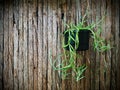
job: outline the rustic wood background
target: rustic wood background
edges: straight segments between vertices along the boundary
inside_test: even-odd
[[[120,9],[119,0],[0,0],[0,90],[120,90],[120,60],[119,62],[120,57],[119,52],[120,54],[120,29],[119,25],[120,19]],[[111,46],[113,47],[111,50],[104,53],[98,53],[93,50],[92,43],[92,39],[90,39],[90,50],[83,52],[78,53],[84,57],[80,60],[76,60],[77,63],[86,63],[88,67],[85,73],[85,78],[78,82],[76,82],[71,75],[69,80],[61,80],[59,77],[58,71],[53,71],[51,67],[49,59],[50,53],[52,53],[53,58],[61,52],[62,52],[61,45],[61,34],[65,28],[62,21],[63,19],[67,23],[72,22],[76,23],[80,21],[81,14],[84,14],[85,10],[89,2],[89,7],[92,11],[91,20],[95,20],[100,17],[104,15],[105,10],[107,15],[102,25],[103,31],[101,35],[106,39],[106,42],[110,41]]]

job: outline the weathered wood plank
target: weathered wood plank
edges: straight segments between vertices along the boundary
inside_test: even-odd
[[[44,0],[43,3],[43,25],[42,23],[43,27],[43,38],[42,36],[43,40],[43,44],[42,42],[43,46],[43,59],[42,57],[43,61],[43,72],[42,73],[43,77],[42,75],[43,79],[42,77],[43,81],[43,90],[47,90],[47,61],[48,55],[47,57],[48,53],[47,55],[48,51],[47,52],[48,47],[48,39],[47,35],[48,37],[47,32],[48,32],[47,25],[47,16],[48,12],[47,14],[48,8],[47,0]]]
[[[116,60],[117,68],[117,76],[116,74],[117,78],[116,76],[117,82],[116,81],[117,84],[117,88],[115,89],[119,90],[120,88],[120,82],[119,84],[120,78],[120,60],[119,62],[120,57],[119,52],[120,54],[120,23],[119,25],[120,21],[120,9],[119,11],[120,7],[119,0],[114,1],[116,2],[116,8],[115,6],[116,12],[116,17],[115,15],[116,19],[115,17],[116,22],[116,26],[115,24],[116,30],[116,39],[117,45],[116,56],[117,62]]]
[[[47,34],[48,38],[48,73],[47,71],[48,75],[48,85],[47,83],[48,90],[52,90],[52,68],[50,60],[51,59],[52,49],[51,48],[53,44],[52,43],[52,31],[53,33],[52,27],[52,23],[53,25],[52,20],[53,20],[52,13],[52,8],[51,10],[52,6],[52,0],[48,0],[48,15],[47,13],[48,17],[48,23],[47,21],[48,25],[47,27],[48,31],[48,36]]]
[[[61,32],[62,34],[61,29],[61,7],[60,9],[61,5],[60,7],[60,1],[55,2],[57,3],[56,6],[57,9],[56,13],[56,17],[57,29],[57,33],[56,37],[57,39],[56,43],[56,47],[57,53],[56,51],[57,56],[61,54],[61,49],[62,45],[60,37],[61,37]],[[57,74],[57,79],[56,77],[57,81],[57,89],[60,90],[62,89],[62,84],[61,75],[61,71],[58,71]],[[60,64],[61,62],[61,58],[58,58],[57,64]]]
[[[33,55],[34,63],[33,61],[34,65],[34,72],[33,70],[34,76],[33,75],[34,78],[34,90],[37,90],[38,88],[38,52],[37,54],[38,46],[37,48],[38,41],[37,32],[38,34],[37,21],[37,15],[38,17],[37,13],[38,15],[37,6],[37,0],[34,0],[33,5],[33,15],[32,13],[33,18],[32,16],[33,20],[32,24],[33,30]]]
[[[118,85],[120,85],[118,81],[119,80],[120,80],[119,76],[120,78],[120,71],[117,69],[120,68],[119,57],[119,53],[118,55],[119,51],[119,49],[120,45],[119,47],[120,43],[119,45],[120,41],[120,34],[119,36],[120,32],[120,26],[119,28],[120,19],[120,15],[119,11],[120,13],[119,5],[120,5],[118,0],[115,0],[114,4],[115,2],[115,17],[114,15],[115,19],[115,24],[114,22],[115,26],[115,43],[116,47],[115,45],[116,49],[115,51],[114,55],[115,53],[115,58],[116,60],[114,68],[115,68],[115,89],[118,90],[120,90],[117,88],[120,88],[120,86]]]
[[[53,42],[52,40],[53,43],[52,46],[53,44],[52,49],[53,52],[52,53],[53,57],[53,60],[55,60],[55,58],[57,55],[57,0],[53,0],[52,3],[53,1],[52,6],[52,18],[53,16],[52,28],[53,32],[52,33],[53,37],[52,38]],[[58,90],[59,90],[59,84],[58,81],[59,83],[58,78],[59,73],[58,75],[59,72],[57,71],[53,71],[53,81],[52,79],[53,83],[53,89]],[[58,61],[55,63],[58,64]]]
[[[66,23],[66,19],[67,5],[67,1],[66,0],[62,0],[60,1],[61,9],[61,31],[62,33],[65,29],[64,23]],[[62,87],[61,85],[62,90],[66,90],[66,80],[63,80],[62,78]],[[63,37],[59,38],[61,39],[61,44],[63,40]],[[62,47],[61,53],[65,53],[64,52]],[[60,58],[63,59],[60,61],[64,60],[64,57]]]
[[[15,23],[14,25],[14,29],[13,27],[14,33],[14,89],[17,90],[18,90],[18,31]]]
[[[19,60],[18,62],[19,64],[18,66],[19,72],[18,71],[19,75],[18,74],[19,81],[19,90],[23,90],[24,83],[24,79],[23,74],[24,74],[23,70],[24,66],[22,65],[24,64],[23,61],[24,63],[23,58],[23,17],[22,19],[23,15],[22,17],[23,13],[22,15],[23,11],[23,5],[22,1],[24,0],[19,0],[19,21],[18,34],[19,32],[18,37],[18,39],[19,43],[18,41],[19,51],[18,56]]]
[[[105,21],[106,31],[105,29],[106,33],[105,31],[106,34],[105,35],[106,43],[110,43],[111,42],[107,42],[111,39],[111,32],[112,34],[111,29],[112,20],[111,17],[112,19],[111,15],[112,11],[111,13],[111,1],[110,0],[106,0],[106,6],[107,4],[106,13],[106,17]],[[104,73],[105,77],[105,82],[106,90],[110,90],[110,86],[111,72],[111,63],[112,65],[111,60],[111,50],[110,50],[106,52],[105,57],[105,63],[104,61],[105,67],[105,75]]]
[[[9,47],[8,45],[9,51],[9,56],[8,54],[9,61],[8,59],[9,64],[8,69],[9,67],[9,82],[8,80],[9,84],[9,89],[12,90],[13,90],[13,31],[14,33],[13,28],[13,3],[10,3],[13,1],[10,0],[9,3],[10,4],[9,7],[9,13],[8,11],[9,15],[9,20],[8,18],[9,22],[9,32],[8,30],[9,37],[9,41],[8,39]]]
[[[101,53],[100,56],[101,56],[100,59],[100,77],[99,75],[100,79],[100,87],[99,85],[100,89],[106,90],[105,82],[106,80],[105,81],[106,69],[106,65],[105,67],[106,62],[105,57],[105,53]]]
[[[3,42],[4,44],[3,39],[3,34],[4,36],[3,31],[3,24],[4,26],[3,21],[3,10],[4,4],[3,6],[3,1],[0,1],[0,90],[3,90]]]
[[[95,50],[94,52],[92,45],[93,47],[93,43],[90,43],[91,48],[90,46],[90,53],[91,51],[90,56],[91,56],[90,59],[90,70],[91,68],[90,72],[91,70],[90,76],[91,74],[91,80],[90,84],[91,90],[95,89],[95,66],[96,62],[95,61],[96,55]],[[93,19],[95,22],[94,18],[95,20],[94,15],[95,10],[94,12],[95,6],[92,0],[90,0],[90,8],[92,15],[90,15],[90,23],[91,23]],[[90,38],[90,42],[93,42],[92,38],[91,40]],[[94,1],[95,1],[96,0],[94,0]]]
[[[42,4],[43,0],[38,0],[38,90],[42,90],[43,83],[42,76],[42,71],[43,73],[42,68],[42,64],[43,58],[42,60],[43,55],[42,57],[43,53],[42,55],[43,51],[43,47],[42,45],[43,43],[43,38],[42,40],[43,36],[42,21],[42,8],[43,2]]]
[[[28,45],[29,43],[28,48],[28,61],[29,59],[28,65],[29,71],[28,69],[29,73],[29,77],[28,75],[29,79],[29,86],[28,84],[29,90],[33,90],[34,86],[34,84],[33,79],[34,81],[33,72],[33,68],[34,62],[33,51],[34,47],[33,49],[33,30],[32,23],[33,19],[32,21],[33,17],[32,19],[33,9],[32,5],[33,7],[32,3],[33,5],[33,0],[32,0],[28,2],[29,7],[28,16],[28,31],[29,29],[28,34],[29,34],[28,37]]]
[[[27,26],[28,20],[28,0],[24,0],[23,3],[23,60],[24,66],[23,64],[24,68],[24,88],[23,86],[24,90],[28,90],[28,24]]]
[[[103,56],[100,56],[100,53],[96,51],[96,56],[95,61],[96,59],[95,63],[96,61],[95,66],[95,88],[96,90],[100,88],[100,61],[104,62],[103,61],[103,58],[101,61],[100,58],[101,57]],[[100,10],[102,3],[101,5],[101,1],[96,2],[95,0],[92,2],[95,4],[95,8],[96,8],[94,12],[95,12],[95,21],[102,19],[100,18],[104,16],[101,15],[101,8]],[[96,31],[98,31],[97,29]],[[104,1],[104,3],[105,3],[105,2]],[[104,14],[103,13],[103,15],[104,15]],[[98,27],[99,27],[99,26],[98,25]],[[103,70],[102,71],[103,73]]]
[[[110,9],[115,12],[111,14],[112,23],[111,28],[111,37],[112,35],[111,40],[111,44],[114,48],[111,49],[111,65],[112,63],[111,68],[111,78],[110,85],[110,89],[115,90],[116,88],[116,78],[115,80],[116,76],[116,69],[115,71],[116,67],[116,59],[115,54],[117,49],[116,45],[116,41],[115,38],[116,40],[115,36],[116,32],[115,25],[115,16],[116,12],[115,7],[116,5],[114,1],[111,1],[112,8]]]
[[[19,22],[18,24],[19,19],[18,16],[19,18],[19,13],[15,13],[18,12],[19,12],[19,8],[18,5],[19,7],[18,3],[19,4],[17,0],[14,0],[14,16],[13,14],[14,18],[13,16],[14,26],[13,25],[14,34],[14,52],[13,50],[14,54],[14,58],[13,56],[14,62],[14,70],[13,68],[14,72],[14,90],[18,90],[18,70],[19,72],[18,67],[18,60],[19,62],[18,53],[18,28]]]
[[[9,55],[8,52],[9,54],[8,49],[9,44],[8,43],[9,37],[8,33],[9,27],[9,18],[8,17],[9,7],[7,3],[7,1],[5,1],[4,4],[4,64],[3,75],[4,85],[4,89],[7,90],[8,90],[10,86],[9,85],[9,69],[8,65],[9,67],[8,58],[9,60],[8,55]]]

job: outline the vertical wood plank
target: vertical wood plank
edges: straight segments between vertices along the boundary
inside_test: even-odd
[[[48,38],[48,73],[47,71],[48,75],[48,85],[47,83],[48,90],[52,90],[52,68],[50,60],[52,58],[50,58],[52,53],[52,49],[51,48],[53,44],[52,43],[52,35],[53,37],[52,32],[53,32],[52,27],[52,23],[53,25],[52,20],[53,20],[52,13],[52,8],[51,10],[52,6],[52,2],[53,4],[52,0],[48,0],[48,15],[47,13],[48,17],[48,23],[47,21],[48,25],[47,27],[48,29],[48,36],[47,34]]]
[[[28,45],[29,43],[28,48],[28,61],[29,59],[28,65],[29,71],[28,69],[29,73],[29,77],[28,75],[29,79],[29,85],[28,88],[29,86],[29,90],[33,90],[34,86],[33,79],[34,78],[33,75],[33,65],[34,61],[33,52],[34,47],[33,49],[33,30],[32,23],[33,19],[32,21],[33,8],[32,5],[33,7],[32,3],[33,5],[33,0],[32,0],[28,2],[29,7],[28,16],[28,35],[29,33],[28,38]]]
[[[23,61],[23,17],[22,19],[23,15],[22,12],[23,14],[23,5],[22,1],[24,0],[19,0],[19,23],[18,32],[19,33],[18,36],[19,43],[18,41],[19,49],[19,57],[18,55],[19,59],[19,62],[18,60],[19,66],[18,64],[19,72],[19,90],[23,90],[23,85],[24,87],[23,83],[24,85],[23,79],[24,77],[23,76],[24,72],[23,74],[23,67],[24,69],[23,64],[24,64]]]
[[[19,17],[18,19],[19,15],[19,7],[18,3],[19,5],[18,0],[14,0],[14,16],[13,14],[14,18],[13,16],[14,24],[14,29],[13,27],[14,31],[14,90],[18,90],[18,60],[19,62],[18,58],[19,60],[18,55],[18,29],[19,21],[18,23]]]
[[[3,1],[0,1],[0,90],[3,90],[3,42],[4,44],[3,39],[3,34],[4,36],[3,31],[3,24],[4,26],[3,21],[3,6],[4,8],[3,3],[4,5]]]
[[[42,87],[43,86],[42,73],[43,72],[42,69],[42,64],[43,58],[42,60],[43,55],[42,57],[43,53],[42,55],[43,51],[43,44],[42,46],[43,42],[43,37],[42,39],[43,35],[42,22],[43,18],[42,20],[42,12],[43,2],[42,4],[43,0],[38,0],[38,90],[43,90]]]
[[[53,34],[52,41],[53,39],[53,44],[52,48],[53,52],[52,55],[53,53],[53,60],[55,60],[55,58],[57,55],[57,0],[53,0],[52,7],[52,12],[53,20],[52,24],[53,26],[52,27],[53,31],[52,36]],[[58,77],[58,71],[53,71],[53,89],[56,89],[54,90],[59,89],[59,84],[57,79]],[[55,63],[58,64],[58,62]]]
[[[111,43],[107,41],[110,41],[111,37],[111,26],[112,22],[111,17],[112,19],[111,15],[112,11],[111,10],[111,0],[106,0],[106,6],[107,4],[106,11],[106,15],[105,24],[106,28],[105,32],[106,34],[105,35],[106,43]],[[111,50],[110,50],[106,52],[105,57],[105,63],[104,61],[105,67],[105,68],[104,72],[105,70],[104,74],[105,78],[105,82],[106,90],[110,90],[110,81],[111,77],[110,79],[111,75]]]
[[[14,89],[17,90],[18,90],[18,31],[16,27],[16,24],[14,24]]]
[[[24,69],[24,88],[23,86],[24,90],[28,90],[28,0],[24,0],[23,3],[23,61],[24,65],[23,63]]]
[[[9,67],[8,58],[9,60],[8,55],[8,48],[9,44],[8,43],[9,37],[8,32],[9,28],[9,24],[8,19],[9,21],[8,14],[9,11],[7,1],[5,1],[4,4],[4,67],[3,71],[4,69],[3,74],[4,78],[3,76],[4,84],[4,89],[7,89],[5,90],[9,89],[9,78],[8,80],[9,76],[9,68],[8,65]]]
[[[116,61],[117,65],[117,76],[116,74],[117,78],[116,76],[117,80],[117,88],[115,89],[119,90],[120,88],[120,82],[119,84],[120,78],[120,61],[119,63],[120,54],[119,56],[120,50],[120,24],[119,26],[120,20],[120,12],[119,8],[120,8],[119,0],[116,0],[116,27],[115,25],[116,29],[116,36],[117,48],[116,55],[117,63]]]
[[[61,31],[62,33],[65,29],[64,23],[66,23],[66,19],[67,5],[67,1],[66,0],[62,0],[60,1],[61,9],[61,20],[62,18],[61,23]],[[63,80],[62,78],[62,90],[66,90],[66,80]],[[63,39],[62,41],[63,37],[59,38],[61,39],[61,43],[63,41]],[[62,53],[65,51],[62,49],[61,52]],[[64,57],[60,58],[63,59],[64,59]],[[62,60],[61,59],[61,61],[62,61]]]
[[[117,49],[116,44],[116,37],[115,39],[116,35],[115,37],[116,32],[115,25],[115,17],[116,11],[115,7],[116,5],[114,1],[111,1],[111,5],[112,5],[111,11],[113,11],[115,12],[112,12],[111,17],[112,21],[111,32],[112,35],[111,40],[111,44],[114,48],[111,49],[111,78],[110,85],[110,89],[115,90],[116,88],[116,78],[115,80],[116,76],[116,69],[115,71],[116,67],[116,59],[115,54]]]
[[[100,53],[96,51],[96,58],[94,59],[96,59],[95,72],[95,88],[96,90],[100,88],[100,62],[101,60],[103,63],[103,59],[100,60]],[[97,2],[94,0],[93,4],[94,2],[95,6],[96,10],[95,8],[96,15],[95,13],[96,17],[95,15],[95,21],[102,19],[100,18],[104,16],[101,15],[101,8],[100,10],[101,5],[102,5],[100,1]],[[99,29],[95,30],[98,31],[98,30]],[[98,25],[97,27],[99,27]],[[104,1],[104,3],[105,3],[105,2]],[[103,70],[102,71],[103,73]]]
[[[114,15],[115,19],[115,24],[114,22],[115,26],[115,47],[116,47],[115,51],[114,55],[115,53],[115,59],[116,59],[114,68],[115,70],[115,79],[114,77],[115,81],[115,89],[118,90],[117,85],[118,85],[117,82],[119,80],[120,80],[119,78],[120,76],[118,76],[119,74],[118,75],[119,71],[118,70],[119,66],[119,62],[118,55],[119,57],[118,51],[119,53],[119,46],[120,48],[119,44],[120,40],[119,33],[120,29],[119,25],[120,21],[119,23],[120,19],[120,16],[119,11],[120,13],[119,6],[120,5],[118,1],[119,0],[115,0],[114,5],[115,3],[115,17]],[[118,86],[118,87],[119,87],[120,86]]]
[[[18,28],[19,22],[18,24],[19,16],[19,12],[18,14],[19,10],[19,6],[18,3],[19,5],[18,0],[14,0],[14,16],[13,14],[14,18],[13,16],[14,26],[13,25],[14,34],[14,58],[13,56],[14,60],[14,90],[18,90],[18,70],[19,72],[18,67],[18,60],[19,62],[18,53],[18,46],[19,48],[18,43]],[[16,14],[16,12],[17,12],[17,13]]]
[[[56,13],[56,17],[57,31],[56,29],[57,33],[56,38],[57,39],[56,44],[56,48],[57,52],[56,53],[58,57],[61,53],[61,49],[62,45],[60,37],[61,37],[61,32],[62,34],[61,29],[61,7],[60,9],[61,5],[60,7],[60,1],[59,0],[56,2],[56,6],[57,10]],[[62,89],[62,84],[61,75],[61,71],[59,71],[56,73],[57,79],[56,77],[57,81],[57,89],[60,90]],[[61,62],[61,58],[59,56],[57,63],[58,64],[62,63]]]
[[[104,76],[105,68],[105,62],[104,64],[105,60],[105,53],[101,53],[100,67],[100,89],[106,90],[105,87],[105,80]],[[101,5],[103,5],[103,7],[101,7],[101,18],[104,14],[105,9],[106,11],[106,1],[101,1]],[[105,25],[105,21],[106,17],[102,22],[102,31],[101,36],[105,39],[104,35],[105,37],[105,29],[106,31]]]
[[[48,43],[47,31],[48,33],[47,26],[47,8],[48,10],[47,6],[48,8],[47,0],[44,0],[43,3],[43,44],[42,42],[43,46],[43,73],[42,71],[43,77],[43,90],[47,90],[47,58],[48,58],[47,54],[48,50],[47,52],[48,46],[47,41]]]
[[[37,24],[37,15],[38,17],[37,13],[38,15],[37,6],[37,0],[34,0],[33,5],[33,12],[32,16],[33,20],[32,24],[33,30],[33,55],[34,63],[33,61],[34,65],[34,72],[33,70],[34,76],[33,75],[34,79],[34,90],[37,90],[38,88],[38,52],[37,54],[38,46],[37,48],[38,40],[37,35],[38,31]]]
[[[93,43],[90,43],[91,47],[90,48],[90,53],[91,51],[90,55],[91,57],[90,58],[91,66],[90,64],[91,70],[91,74],[90,72],[91,76],[91,90],[95,89],[95,64],[96,64],[95,60],[96,56],[95,51],[94,52],[92,45],[93,47]],[[93,11],[91,11],[92,13],[91,17],[90,15],[91,19],[90,23],[91,23],[93,19],[95,22],[94,18],[95,15],[94,14],[95,10],[94,12],[95,6],[93,2],[94,1],[96,0],[90,0],[90,6],[92,7],[89,9]],[[90,40],[90,42],[93,42],[93,40]]]
[[[9,42],[8,40],[9,46],[8,45],[9,49],[9,57],[8,55],[9,61],[8,59],[9,64],[8,69],[9,67],[9,89],[12,90],[13,90],[13,3],[11,3],[11,0],[9,2],[9,20],[8,18],[9,22],[9,33],[8,31],[9,35]]]

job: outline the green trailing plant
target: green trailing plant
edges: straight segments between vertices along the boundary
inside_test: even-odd
[[[77,66],[76,64],[76,60],[78,55],[77,54],[77,49],[79,45],[80,40],[79,42],[78,32],[81,30],[89,30],[91,33],[91,35],[90,35],[93,39],[93,46],[95,51],[101,52],[105,52],[105,51],[110,49],[111,48],[109,44],[106,44],[104,39],[101,36],[102,29],[101,26],[103,19],[104,21],[105,16],[99,20],[95,22],[90,23],[86,23],[88,22],[87,17],[89,14],[89,12],[86,12],[83,17],[82,17],[80,22],[76,25],[72,23],[68,24],[65,24],[65,25],[67,29],[64,31],[63,36],[63,38],[65,34],[68,33],[68,40],[66,44],[64,40],[61,42],[63,43],[62,46],[64,50],[64,53],[60,55],[57,56],[55,60],[52,60],[52,56],[50,60],[51,62],[51,64],[54,70],[62,71],[60,72],[63,73],[59,76],[62,76],[63,79],[69,79],[69,75],[74,75],[75,80],[78,81],[82,79],[83,77],[84,79],[84,73],[87,68],[87,66],[85,64]],[[71,40],[75,42],[75,43],[74,47],[71,43]],[[69,47],[69,51],[65,50],[66,47]],[[57,64],[58,61],[62,62],[59,64]],[[97,30],[94,30],[95,29]]]

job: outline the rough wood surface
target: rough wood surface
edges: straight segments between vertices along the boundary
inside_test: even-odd
[[[9,36],[8,34],[9,38],[9,41],[8,39],[9,47],[8,45],[9,51],[8,59],[9,58],[8,60],[9,64],[8,69],[9,67],[9,79],[8,80],[10,87],[10,88],[8,89],[13,90],[13,86],[14,88],[13,83],[13,62],[14,64],[13,57],[13,38],[14,40],[13,35],[13,31],[14,33],[13,28],[13,3],[11,3],[11,0],[9,0],[9,3],[12,5],[9,5],[9,13],[8,11],[9,17],[8,19],[9,25],[8,29],[9,27],[8,31],[9,30],[8,32]]]
[[[8,26],[9,22],[9,18],[8,20],[9,14],[8,16],[9,8],[9,4],[8,6],[7,1],[3,2],[5,3],[4,6],[5,10],[4,8],[4,26],[3,24],[4,28],[4,62],[3,75],[4,85],[4,89],[9,89],[10,88],[9,83],[9,60],[8,62],[9,58],[8,56],[10,55],[8,55],[9,51],[8,52],[9,43],[8,45],[9,41],[9,35],[8,34],[9,30],[8,32],[9,28],[9,24]]]
[[[28,69],[29,67],[28,72],[28,76],[29,74],[28,78],[29,80],[28,81],[29,83],[28,88],[29,90],[33,90],[34,86],[34,75],[33,71],[34,67],[33,64],[34,66],[34,59],[33,55],[34,57],[33,52],[34,47],[33,42],[33,36],[34,38],[33,33],[33,24],[32,26],[33,20],[33,0],[29,0],[31,1],[28,1],[28,8],[29,6],[28,15]]]
[[[23,80],[24,85],[23,86],[24,90],[28,90],[28,24],[27,26],[28,20],[28,0],[23,0],[23,62],[24,70],[23,68],[24,74],[23,78],[24,82]]]
[[[0,0],[0,90],[120,90],[120,64],[119,60],[120,56],[120,31],[119,26],[120,14],[119,10],[120,6],[118,2],[120,0]],[[69,76],[70,80],[63,80],[60,78],[61,72],[53,70],[50,64],[50,59],[51,59],[50,55],[52,55],[52,59],[55,59],[56,56],[63,52],[62,45],[62,39],[61,35],[65,28],[64,22],[67,23],[74,22],[72,23],[77,23],[80,21],[80,17],[85,13],[87,6],[91,11],[92,15],[89,16],[89,23],[95,21],[106,13],[106,16],[101,26],[103,31],[101,35],[106,41],[106,43],[110,43],[113,48],[111,50],[104,53],[99,53],[93,50],[93,41],[90,37],[90,47],[88,51],[78,52],[81,56],[75,61],[78,66],[84,63],[88,66],[87,70],[84,74],[85,78],[80,81],[76,82],[73,77],[74,73],[70,70],[72,74]],[[56,64],[60,64],[63,58],[59,58]]]
[[[43,56],[43,44],[42,46],[43,41],[42,37],[43,37],[42,22],[42,8],[43,4],[42,1],[44,0],[38,0],[38,34],[37,32],[38,40],[38,90],[44,90],[42,89],[43,85],[42,75],[43,77],[42,72],[43,72],[42,69],[42,64],[43,58],[42,60]]]
[[[52,16],[52,12],[51,7],[52,9],[52,0],[48,0],[48,16],[47,14],[48,18],[48,22],[47,23],[48,27],[47,25],[48,33],[47,31],[48,35],[47,34],[48,38],[48,47],[49,45],[48,50],[48,73],[47,71],[48,75],[47,77],[48,79],[48,83],[47,84],[48,90],[52,90],[52,70],[51,63],[50,59],[51,59],[50,55],[52,54],[52,49],[51,48],[53,44],[52,43],[52,35],[53,29],[52,31],[52,26],[53,22],[52,24],[53,17]]]
[[[3,88],[3,45],[4,41],[3,40],[3,34],[4,36],[3,32],[4,34],[3,29],[3,20],[4,22],[3,17],[3,1],[0,1],[0,90],[4,89]]]
[[[47,0],[44,0],[43,3],[43,18],[42,16],[43,21],[42,26],[43,24],[42,32],[43,30],[43,38],[42,36],[43,41],[42,46],[43,44],[43,49],[42,53],[43,51],[43,56],[42,61],[43,59],[42,64],[42,69],[43,73],[42,71],[43,86],[43,90],[47,90],[47,79],[48,73],[47,75],[47,70],[48,64],[47,66],[48,61],[47,63],[48,54],[47,51],[48,45],[47,41],[48,43],[48,39],[47,35],[48,37],[47,30],[48,32],[47,24],[48,26],[47,21],[47,16],[48,12],[47,14],[48,10],[48,5]]]
[[[19,22],[18,14],[20,14],[15,12],[18,12],[19,8],[18,7],[19,4],[18,4],[17,0],[15,0],[14,3],[14,10],[13,17],[14,15],[13,20],[14,24],[13,28],[14,32],[14,52],[13,50],[14,54],[14,58],[13,56],[14,62],[14,70],[13,68],[14,72],[14,90],[18,90],[18,71],[19,73],[18,68],[18,20]]]

